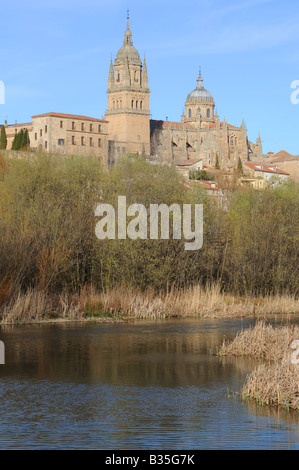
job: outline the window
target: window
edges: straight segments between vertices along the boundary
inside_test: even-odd
[[[84,131],[84,123],[81,123],[81,130]]]
[[[40,129],[40,136],[42,136],[42,129]]]
[[[72,130],[75,130],[75,122],[72,122]]]
[[[35,133],[35,140],[37,140],[37,133]]]
[[[72,145],[75,145],[75,136],[72,136]]]
[[[98,128],[98,132],[101,132],[101,125],[99,123]]]
[[[60,128],[63,128],[63,121],[60,121]]]
[[[85,139],[83,135],[81,138],[81,145],[84,146],[85,144]]]
[[[189,118],[191,118],[192,114],[191,109],[189,109]]]
[[[61,145],[59,146],[64,145],[64,139],[58,139],[58,145]]]
[[[47,149],[47,141],[45,141],[45,149]]]
[[[141,111],[142,109],[143,104],[142,101],[140,101],[140,107]]]
[[[207,118],[210,118],[210,108],[208,108],[207,111]]]
[[[98,147],[101,147],[101,138],[98,138]]]
[[[132,100],[131,105],[132,110],[134,106],[134,100]]]
[[[94,130],[93,129],[93,125],[91,123],[90,125],[90,131]]]
[[[93,139],[94,138],[90,137],[89,142],[90,146],[93,146]]]
[[[45,125],[45,133],[47,133],[47,125]]]

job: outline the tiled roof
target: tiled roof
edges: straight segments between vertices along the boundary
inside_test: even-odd
[[[286,172],[275,166],[269,166],[262,163],[256,163],[246,162],[245,165],[250,168],[256,171],[260,171],[270,173],[277,174],[288,175],[290,174]]]
[[[9,128],[22,127],[22,128],[32,126],[32,122],[28,123],[21,123],[13,124],[9,124],[6,126],[5,127],[5,128]]]
[[[84,120],[100,122],[107,122],[106,120],[79,115],[68,114],[52,112],[48,112],[50,113],[46,113],[38,115],[32,116],[32,118],[45,117],[58,117],[60,118]]]
[[[156,127],[164,128],[169,127],[177,128],[179,129],[188,128],[194,130],[195,130],[195,127],[188,123],[177,122],[169,121],[155,120],[151,120],[151,123]]]
[[[198,159],[196,160],[187,160],[180,162],[175,165],[179,166],[191,166],[201,161],[202,161],[202,159]]]
[[[292,156],[292,155],[284,150],[282,150],[277,153],[272,155],[271,158],[283,157],[287,157]]]
[[[215,190],[218,189],[218,184],[214,182],[210,181],[191,181],[193,182],[189,182],[188,185],[190,187],[194,186],[201,187],[207,189],[211,189]]]
[[[216,127],[216,123],[211,123],[206,126],[212,128]],[[237,127],[227,123],[225,124],[229,127],[235,128]],[[220,127],[223,127],[224,123],[225,122],[219,122]]]

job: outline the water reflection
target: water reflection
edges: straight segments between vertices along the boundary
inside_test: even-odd
[[[246,375],[253,367],[252,361],[235,358],[219,358],[214,354],[224,339],[233,338],[238,331],[254,323],[254,319],[221,321],[200,319],[145,322],[130,324],[93,324],[41,325],[0,328],[0,339],[4,341],[6,349],[6,365],[0,367],[0,448],[75,448],[128,449],[214,448],[299,448],[298,420],[268,409],[259,410],[250,403],[244,403],[236,398],[229,399],[229,391],[240,389]]]

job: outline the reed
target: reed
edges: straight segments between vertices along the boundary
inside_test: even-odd
[[[55,318],[66,319],[103,318],[108,317],[128,319],[133,318],[151,319],[155,318],[194,317],[242,317],[252,315],[256,313],[266,315],[274,312],[269,308],[270,301],[261,302],[260,299],[235,297],[221,292],[220,286],[216,284],[205,286],[198,285],[183,289],[177,289],[173,288],[168,291],[157,293],[152,289],[142,290],[128,285],[123,284],[106,290],[98,290],[92,285],[85,285],[79,293],[71,293],[66,289],[59,293],[50,293],[45,289],[28,289],[25,293],[18,289],[0,309],[0,319],[1,323],[28,322]],[[239,349],[246,350],[246,345],[253,347],[256,343],[261,349],[260,339],[255,343],[249,332],[239,334],[234,343],[222,346],[221,355],[239,354]],[[289,302],[283,296],[280,303],[278,298],[275,299],[276,311],[282,314],[299,312],[299,302],[291,298]],[[270,327],[259,327],[268,331]],[[255,329],[253,337],[258,337]],[[260,337],[266,335],[260,333]]]
[[[268,324],[264,321],[258,321],[255,326],[246,330],[239,332],[232,342],[224,342],[218,354],[222,356],[245,356],[264,360],[263,363],[259,365],[247,376],[241,392],[243,399],[248,398],[256,400],[260,404],[275,405],[290,409],[299,409],[299,365],[292,363],[291,357],[294,351],[289,347],[293,341],[299,339],[299,327],[295,325],[289,326],[274,327]]]

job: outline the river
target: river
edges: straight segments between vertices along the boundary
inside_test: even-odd
[[[251,402],[244,402],[231,392],[240,390],[247,374],[257,363],[243,358],[220,358],[214,354],[224,339],[232,339],[239,330],[254,324],[255,319],[182,319],[132,322],[128,323],[77,323],[7,326],[0,327],[0,339],[5,343],[5,364],[0,366],[0,449],[67,449],[142,450],[205,449],[299,449],[299,415],[256,405]]]

